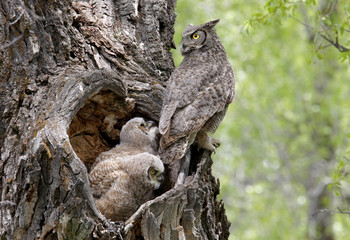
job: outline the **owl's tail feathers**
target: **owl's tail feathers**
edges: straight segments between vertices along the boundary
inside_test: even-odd
[[[194,140],[194,137],[187,136],[179,139],[168,147],[162,148],[162,145],[159,149],[159,153],[160,157],[164,164],[168,164],[172,162],[177,161],[184,157],[186,153],[189,149]]]
[[[165,175],[165,180],[161,187],[161,191],[164,192],[168,191],[172,188],[182,184],[185,182],[185,178],[187,177],[189,173],[190,163],[191,153],[190,149],[189,149],[183,158],[175,161],[170,162],[169,164],[165,164],[165,170],[166,168]]]
[[[179,139],[175,142],[169,146],[164,149],[160,148],[159,153],[161,159],[166,166],[166,172],[167,190],[168,190],[176,185],[183,184],[184,180],[188,175],[189,168],[191,155],[190,154],[190,148],[195,138],[195,134],[193,134]]]
[[[176,180],[175,187],[179,185],[184,184],[185,180],[185,179],[189,174],[190,165],[191,155],[191,150],[189,149],[183,158],[182,158],[180,170],[178,171],[178,175]]]

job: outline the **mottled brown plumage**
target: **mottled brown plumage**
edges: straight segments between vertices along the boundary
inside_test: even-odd
[[[222,120],[226,112],[229,105],[233,100],[235,92],[234,91],[235,82],[233,70],[229,62],[224,48],[220,40],[215,31],[214,27],[219,20],[215,20],[198,26],[188,25],[182,34],[181,50],[184,57],[183,61],[174,71],[170,77],[163,102],[159,124],[159,131],[162,136],[160,142],[161,147],[160,151],[162,161],[167,164],[174,165],[174,168],[179,168],[178,160],[185,156],[188,151],[191,144],[197,139],[198,147],[214,151],[217,143],[207,133],[214,133]],[[179,169],[171,169],[171,181],[174,182]]]
[[[154,197],[153,192],[160,187],[163,178],[164,166],[159,157],[154,154],[157,148],[158,136],[158,129],[153,122],[146,122],[141,118],[133,118],[122,128],[120,138],[120,144],[108,151],[100,154],[93,166],[89,175],[89,179],[93,195],[97,206],[100,211],[105,217],[114,221],[125,221],[137,210],[140,205]]]

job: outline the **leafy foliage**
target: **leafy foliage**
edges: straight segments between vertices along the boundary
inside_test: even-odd
[[[281,24],[287,19],[291,18],[303,25],[307,30],[310,37],[314,42],[314,47],[310,56],[311,61],[315,55],[321,60],[323,57],[322,50],[329,47],[335,47],[339,52],[339,60],[342,62],[348,61],[350,64],[350,3],[346,1],[342,2],[337,0],[321,1],[317,5],[315,0],[296,0],[292,1],[286,0],[268,0],[265,4],[262,11],[252,14],[250,18],[246,20],[242,27],[248,34],[254,26],[265,25],[269,24],[271,22],[277,22]]]
[[[349,179],[350,165],[350,145],[347,150],[346,150],[344,154],[338,162],[338,163],[335,170],[332,175],[332,180],[330,184],[329,183],[328,188],[331,192],[332,190],[336,196],[339,197],[342,195],[342,186],[344,185],[344,181],[349,182],[350,178]],[[348,133],[348,138],[350,138],[349,135]]]
[[[342,52],[319,34],[329,35],[343,47],[349,48],[349,2],[337,0],[332,11],[326,9],[335,1],[292,1],[276,0],[266,1],[264,6],[260,0],[185,1],[178,1],[175,40],[176,46],[179,46],[182,31],[188,23],[199,24],[217,18],[221,19],[216,28],[236,73],[236,97],[215,136],[223,142],[214,157],[214,174],[220,178],[221,186],[221,196],[224,201],[232,226],[230,239],[307,239],[320,234],[319,228],[312,229],[313,222],[319,218],[329,218],[330,222],[327,230],[333,233],[335,239],[343,239],[350,234],[350,220],[344,215],[325,212],[313,218],[314,211],[321,209],[339,209],[348,210],[350,193],[348,171],[349,162],[344,154],[350,145],[348,136],[350,124],[350,70],[348,60],[349,51]],[[181,56],[178,50],[174,50],[174,55],[176,66],[181,62]],[[327,189],[329,182],[339,197],[335,197]],[[323,195],[314,194],[325,188]],[[300,21],[310,26],[306,27]],[[319,206],[313,211],[315,205]]]

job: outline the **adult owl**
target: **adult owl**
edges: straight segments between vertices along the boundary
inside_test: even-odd
[[[208,133],[214,133],[223,119],[229,105],[233,100],[235,93],[235,80],[233,70],[229,62],[224,48],[214,28],[219,19],[197,26],[189,24],[182,33],[181,51],[184,58],[180,65],[176,68],[170,77],[163,102],[159,124],[159,131],[161,135],[160,144],[161,159],[166,164],[168,164],[171,172],[170,180],[173,184],[180,168],[180,161],[187,153],[191,144],[197,139],[198,147],[214,151],[218,143],[211,138]]]
[[[125,221],[137,210],[140,205],[154,197],[154,190],[158,189],[163,179],[164,166],[159,157],[155,155],[158,148],[158,128],[155,123],[150,121],[146,122],[143,118],[133,118],[123,126],[120,135],[120,144],[108,151],[101,153],[96,160],[89,175],[90,184],[97,207],[104,216],[114,221]]]

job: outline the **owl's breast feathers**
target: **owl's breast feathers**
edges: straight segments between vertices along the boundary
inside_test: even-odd
[[[206,58],[198,56],[194,57],[186,57],[177,69],[175,69],[169,80],[165,98],[163,104],[159,125],[159,130],[162,135],[161,142],[161,147],[164,148],[170,145],[178,139],[194,132],[199,131],[206,122],[217,113],[227,109],[227,106],[233,101],[234,95],[234,77],[233,70],[226,57],[222,58]]]

